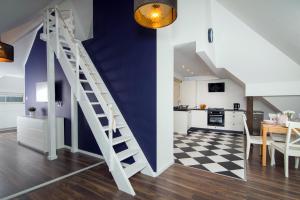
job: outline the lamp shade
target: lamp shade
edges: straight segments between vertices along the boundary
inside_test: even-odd
[[[137,23],[144,27],[149,28],[155,29],[167,26],[171,24],[176,20],[177,16],[177,0],[134,0],[134,16]]]
[[[13,62],[14,60],[14,47],[8,44],[1,42],[0,43],[0,62]]]

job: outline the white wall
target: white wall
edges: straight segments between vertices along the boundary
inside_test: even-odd
[[[228,79],[219,79],[217,80],[197,80],[183,81],[181,85],[181,104],[185,105],[189,105],[191,107],[195,107],[196,105],[205,104],[209,107],[214,108],[218,108],[233,109],[233,103],[240,103],[242,109],[246,109],[246,101],[244,89],[240,86],[234,82]],[[215,93],[208,93],[208,83],[215,83],[217,82],[225,82],[225,92]]]
[[[9,128],[16,127],[16,124],[17,116],[21,116],[25,114],[25,104],[23,103],[0,103],[0,129],[5,129]],[[10,77],[5,76],[5,77],[0,78],[0,95],[13,95],[15,94],[20,95],[24,95],[24,87],[25,85],[24,78]]]
[[[11,93],[24,94],[24,90],[25,84],[24,78],[14,77],[5,76],[0,78],[0,94],[3,93]]]
[[[75,37],[80,40],[83,41],[89,39],[93,37],[93,0],[83,0],[85,1],[79,0],[67,0],[60,4],[59,7],[61,9],[72,9],[75,23]]]
[[[299,86],[300,66],[269,42],[218,3],[216,1],[212,1],[213,20],[215,37],[216,66],[225,68],[246,83],[247,91],[247,95],[256,96],[262,96],[271,94],[276,95],[300,94],[300,90],[299,87],[295,87],[295,81]],[[274,85],[275,82],[279,87],[283,83],[285,84],[286,92],[281,86],[278,90],[277,87],[267,87],[268,85]]]
[[[24,72],[25,64],[27,60],[34,41],[36,35],[37,29],[36,27],[36,29],[25,35],[14,43],[12,44],[14,47],[14,62],[8,63],[0,63],[0,77],[3,76],[7,76],[24,77]]]
[[[165,170],[174,163],[173,154],[173,76],[174,58],[173,47],[171,43],[171,27],[165,27],[167,28],[158,29],[157,32],[157,174],[159,174]]]
[[[0,103],[0,129],[6,129],[13,128],[17,127],[17,116],[21,116],[25,115],[25,107],[24,103]]]
[[[300,118],[299,113],[300,115],[300,96],[273,96],[271,97],[264,97],[265,99],[277,108],[282,112],[286,110],[291,110],[296,112],[296,117]]]
[[[273,107],[269,104],[262,99],[264,98],[254,98],[253,105],[254,112],[255,111],[263,111],[264,113],[264,119],[269,119],[269,113],[276,113],[279,111],[273,108],[275,107]]]

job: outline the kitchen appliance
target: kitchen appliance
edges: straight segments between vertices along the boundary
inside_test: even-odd
[[[224,127],[225,121],[225,116],[224,109],[222,108],[209,108],[208,111],[208,118],[207,122],[208,126],[215,126]]]
[[[233,106],[235,111],[240,109],[240,103],[234,103]]]

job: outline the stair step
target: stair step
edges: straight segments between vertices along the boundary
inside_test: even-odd
[[[97,116],[98,118],[102,118],[107,117],[106,114],[102,113],[103,114],[97,114]]]
[[[88,83],[88,80],[82,79],[80,79],[80,82],[87,83]]]
[[[99,118],[103,118],[108,116],[107,115],[103,113],[101,114],[97,114],[98,119]],[[119,116],[119,114],[114,114],[114,117]]]
[[[119,129],[124,128],[127,126],[123,124],[117,124],[116,128]],[[104,131],[108,131],[109,130],[109,126],[107,125],[108,126],[103,126]]]
[[[108,94],[108,91],[101,91],[101,94]]]
[[[89,103],[93,106],[94,105],[100,105],[100,103],[98,102],[91,102]]]
[[[139,172],[146,167],[146,163],[142,162],[136,162],[126,167],[124,170],[127,176],[127,178],[129,178]]]
[[[123,151],[122,151],[118,153],[117,152],[117,156],[119,160],[120,161],[125,160],[125,159],[130,157],[138,153],[140,151],[137,149],[128,149]]]
[[[116,145],[127,141],[131,139],[131,137],[127,135],[122,135],[124,136],[118,136],[120,137],[113,138],[113,145]]]
[[[89,94],[93,94],[94,93],[93,90],[85,90],[85,93]]]

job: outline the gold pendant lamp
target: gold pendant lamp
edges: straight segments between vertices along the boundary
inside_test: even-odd
[[[11,45],[1,42],[1,38],[0,40],[0,62],[13,62],[14,60],[14,47]]]
[[[154,29],[161,28],[167,26],[171,24],[176,20],[177,16],[177,0],[134,0],[134,16],[137,23],[144,27]]]

